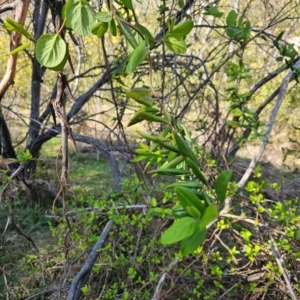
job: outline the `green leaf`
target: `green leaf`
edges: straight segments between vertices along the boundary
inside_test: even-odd
[[[173,184],[167,185],[166,188],[180,187],[193,188],[197,189],[199,188],[203,188],[203,185],[197,181],[184,181],[180,182],[177,182]]]
[[[94,24],[95,19],[94,18],[94,13],[91,8],[89,2],[85,0],[69,0],[67,5],[66,8],[66,17],[68,22],[73,30],[77,33],[86,36],[91,34],[91,29]]]
[[[202,190],[200,191],[196,190],[192,190],[194,194],[198,196],[200,198],[198,199],[204,200],[207,205],[208,205],[212,204],[213,200],[206,192]]]
[[[9,17],[7,17],[3,25],[8,31],[14,31],[18,32],[22,34],[27,38],[32,41],[35,42],[35,40],[29,32],[20,24],[14,20]]]
[[[91,32],[99,38],[103,37],[105,33],[108,29],[108,23],[106,22],[99,22],[95,23],[91,29]]]
[[[234,128],[238,127],[240,124],[238,121],[227,121],[226,124],[228,126]]]
[[[171,32],[171,36],[175,37],[176,39],[180,39],[185,37],[190,33],[194,26],[194,25],[193,21],[189,20],[188,21],[184,21],[180,23],[173,27],[172,31]]]
[[[162,156],[161,155],[153,153],[151,153],[147,150],[145,149],[138,149],[134,151],[138,154],[138,155],[150,157],[154,157],[158,158]]]
[[[210,6],[204,14],[205,15],[210,15],[215,17],[218,18],[222,17],[224,13],[220,12],[216,7]]]
[[[231,114],[235,117],[239,117],[244,115],[242,114],[244,114],[242,110],[238,108],[234,108],[236,109],[231,110]]]
[[[174,168],[181,163],[184,159],[182,156],[178,156],[173,159],[173,160],[162,165],[158,170],[162,170],[168,168]]]
[[[189,217],[190,216],[183,207],[182,205],[178,205],[172,208],[172,212],[173,216],[177,219],[185,217]]]
[[[183,8],[184,6],[184,0],[178,0],[178,4],[179,8]]]
[[[227,170],[223,172],[216,178],[214,185],[214,188],[218,198],[221,203],[223,203],[226,197],[227,187],[229,182],[230,182],[232,175],[232,170]]]
[[[187,162],[189,166],[192,170],[194,174],[200,181],[206,185],[208,185],[208,183],[204,175],[200,170],[199,165],[196,165],[194,161],[189,158],[187,158]]]
[[[279,33],[275,40],[278,42],[280,40],[281,40],[285,32],[286,31],[283,31]]]
[[[218,217],[218,211],[216,205],[214,205],[212,204],[207,207],[201,219],[200,224],[200,229],[205,229],[207,225],[211,223],[213,221]]]
[[[157,137],[159,137],[154,135],[149,135],[144,133],[137,130],[136,132],[141,136],[147,140],[155,142],[157,141]]]
[[[189,171],[188,171],[184,169],[167,168],[163,168],[165,169],[160,169],[149,171],[149,173],[154,174],[166,175],[170,176],[183,175],[189,174]]]
[[[148,107],[150,107],[152,106],[155,99],[153,97],[152,99],[151,93],[152,93],[150,89],[146,88],[134,88],[126,92],[126,95],[139,103]]]
[[[178,39],[170,34],[167,34],[165,38],[165,42],[167,47],[169,50],[175,52],[173,53],[181,54],[185,53],[187,48],[185,41],[181,38],[182,39]]]
[[[17,159],[21,162],[24,162],[32,159],[32,155],[29,150],[30,149],[26,149],[25,152],[22,153],[17,155]]]
[[[186,256],[192,253],[202,244],[206,237],[207,231],[205,228],[203,230],[199,229],[190,236],[181,241],[181,252],[183,256]]]
[[[121,0],[121,1],[126,8],[132,10],[133,10],[133,8],[132,1],[130,0]]]
[[[65,56],[62,62],[58,65],[52,68],[48,68],[54,71],[62,71],[64,68],[66,63],[67,63],[69,55],[68,46],[67,44],[67,50],[65,54]]]
[[[176,144],[180,152],[184,157],[189,158],[198,166],[200,166],[199,160],[195,154],[183,138],[176,132],[173,133],[176,143]]]
[[[20,46],[16,48],[7,55],[13,55],[29,47],[30,45],[30,43],[25,43]]]
[[[67,12],[71,5],[72,5],[71,1],[67,1],[64,5],[62,11],[62,16],[63,20],[65,23],[65,25],[64,25],[67,29],[72,30],[72,27],[70,23],[67,18]]]
[[[129,27],[121,21],[118,21],[118,23],[122,32],[124,35],[129,44],[134,48],[135,48],[139,45],[138,44],[134,35]]]
[[[144,120],[146,120],[150,122],[156,122],[168,124],[168,122],[163,118],[152,114],[144,111],[138,111],[132,118],[129,122],[127,126],[129,127]]]
[[[149,45],[151,47],[155,46],[154,45],[154,38],[147,28],[138,23],[134,25],[137,29],[139,29],[144,36],[144,37],[146,41]]]
[[[113,18],[109,23],[109,28],[110,32],[113,36],[117,36],[117,30],[116,26],[115,21]]]
[[[112,20],[112,16],[106,12],[99,12],[95,14],[94,17],[96,19],[100,21],[101,22],[105,22],[107,23],[111,21]]]
[[[124,71],[128,74],[131,74],[145,59],[150,53],[150,50],[148,46],[147,47],[145,41],[142,41],[134,50],[130,55],[128,63],[126,67],[126,71]]]
[[[226,23],[228,27],[232,27],[236,26],[236,24],[237,14],[235,10],[231,10],[228,14],[226,19]]]
[[[245,21],[243,25],[243,39],[244,41],[248,40],[249,36],[250,38],[251,27],[251,23],[249,21]]]
[[[184,187],[175,187],[175,191],[177,196],[180,203],[186,210],[189,213],[196,218],[199,218],[204,212],[206,208],[205,204],[189,189]],[[190,213],[190,208],[192,207],[196,208],[197,212],[197,214]]]
[[[50,68],[54,68],[58,66],[62,63],[65,58],[65,57],[67,50],[67,46],[65,42],[59,35],[51,34],[45,34],[41,36],[40,37],[37,42],[35,52],[36,50],[36,57],[40,64],[46,67]]]
[[[193,234],[195,231],[197,227],[197,221],[193,218],[188,217],[184,217],[174,222],[173,225],[164,232],[161,238],[161,243],[165,245],[170,244],[172,244],[180,241]]]

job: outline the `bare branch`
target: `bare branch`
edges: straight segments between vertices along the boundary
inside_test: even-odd
[[[85,263],[79,272],[75,277],[71,285],[67,298],[67,300],[76,300],[80,298],[82,293],[81,288],[83,287],[87,280],[90,272],[99,254],[99,249],[102,248],[105,242],[109,232],[112,228],[113,222],[112,220],[109,220],[106,225],[101,234],[97,242],[94,246]]]

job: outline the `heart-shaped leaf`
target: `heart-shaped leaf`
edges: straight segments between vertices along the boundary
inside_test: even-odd
[[[101,22],[105,22],[107,23],[111,21],[112,20],[112,16],[110,15],[106,12],[99,12],[95,14],[94,17],[96,19],[100,21]]]
[[[86,36],[91,34],[91,29],[94,24],[95,19],[94,18],[94,14],[88,1],[84,0],[70,0],[67,2],[66,11],[66,17],[68,22],[73,30],[77,33]]]
[[[168,49],[174,52],[174,53],[181,54],[185,53],[187,48],[185,41],[182,38],[178,39],[170,34],[167,34],[165,38],[165,42]]]
[[[67,50],[67,46],[63,39],[58,35],[52,34],[43,34],[38,40],[36,46],[36,57],[40,64],[46,67],[50,68],[54,68],[61,64],[63,61],[66,55]]]

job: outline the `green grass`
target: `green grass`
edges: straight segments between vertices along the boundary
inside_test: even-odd
[[[89,195],[95,197],[99,197],[105,193],[110,192],[113,182],[110,168],[106,162],[102,160],[97,160],[95,155],[82,153],[75,153],[70,156],[70,160],[71,168],[69,174],[71,191],[72,191],[76,194],[81,193],[85,195]]]
[[[111,190],[113,183],[110,167],[101,157],[98,161],[95,154],[89,153],[76,153],[70,148],[69,163],[70,161],[68,192],[74,195],[75,199],[80,194],[96,197],[100,197],[104,192],[107,193]],[[46,180],[51,180],[56,182],[57,188],[59,185],[59,181],[61,166],[60,164],[61,156],[57,158],[60,148],[60,139],[57,138],[52,139],[43,146],[39,160],[38,169],[36,176],[36,178],[42,178]]]

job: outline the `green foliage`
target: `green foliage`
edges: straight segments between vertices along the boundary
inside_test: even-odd
[[[162,244],[172,244],[181,241],[186,238],[194,234],[194,233],[197,228],[197,222],[194,218],[188,217],[183,217],[176,221],[175,222],[172,226],[163,233],[161,240]]]
[[[232,170],[228,170],[223,172],[216,178],[214,185],[214,188],[217,196],[220,202],[224,202],[226,195],[227,187],[231,179],[232,175]]]
[[[26,37],[28,39],[34,42],[35,42],[34,38],[32,36],[25,28],[15,21],[9,17],[7,17],[3,25],[7,30],[12,31],[16,31],[20,33]]]
[[[125,73],[127,74],[131,74],[145,59],[150,53],[149,45],[148,47],[145,42],[146,41],[142,41],[133,51],[130,55],[129,58],[126,68]]]
[[[70,0],[65,4],[66,8],[66,12],[65,16],[68,23],[75,32],[84,36],[92,34],[91,33],[91,29],[94,24],[95,20],[94,13],[91,8],[89,2],[85,0]]]
[[[30,46],[30,43],[24,43],[24,44],[18,47],[9,53],[8,55],[13,55],[18,53],[26,49]]]
[[[29,150],[30,149],[26,149],[24,152],[17,155],[17,159],[22,163],[26,162],[27,161],[32,159],[33,157]]]
[[[54,68],[58,66],[64,61],[67,51],[67,46],[64,40],[57,34],[43,34],[38,40],[36,46],[36,55],[37,59],[41,65],[42,65],[49,68]]]
[[[147,120],[150,128],[147,133],[137,132],[146,141],[140,143],[133,161],[145,163],[144,169],[155,183],[145,192],[143,184],[134,178],[124,183],[124,189],[117,193],[107,194],[106,165],[95,166],[95,162],[78,154],[76,163],[72,164],[71,182],[81,182],[72,195],[68,195],[68,212],[56,208],[58,222],[50,220],[49,225],[59,248],[55,257],[51,257],[48,253],[41,256],[29,253],[22,259],[22,271],[51,283],[67,260],[83,264],[85,257],[80,256],[98,240],[102,227],[109,218],[116,224],[92,271],[91,277],[82,289],[86,299],[95,299],[99,294],[99,278],[103,278],[102,274],[107,274],[101,285],[101,299],[151,299],[160,277],[172,265],[172,287],[180,292],[179,299],[216,299],[224,296],[225,289],[228,299],[237,299],[242,290],[244,299],[249,296],[248,292],[257,295],[276,284],[282,274],[270,252],[271,243],[268,234],[273,228],[275,242],[286,261],[288,271],[297,272],[300,254],[297,245],[299,241],[299,199],[274,202],[265,199],[263,189],[269,184],[261,178],[260,169],[256,169],[254,180],[247,183],[246,195],[240,196],[236,193],[238,189],[232,170],[227,170],[220,162],[225,160],[221,152],[210,154],[191,135],[201,136],[210,134],[210,126],[205,118],[192,127],[180,121],[183,117],[177,114],[186,103],[176,100],[173,92],[168,92],[169,102],[165,103],[167,86],[162,87],[162,96],[157,90],[157,78],[162,72],[160,63],[153,67],[155,79],[148,84],[139,73],[149,55],[160,57],[160,45],[164,42],[168,50],[182,55],[187,49],[187,35],[195,28],[192,20],[183,20],[177,25],[175,17],[165,18],[166,12],[171,15],[174,8],[164,3],[158,7],[160,24],[167,25],[166,34],[155,41],[150,27],[138,24],[132,0],[115,1],[117,8],[107,4],[107,11],[94,12],[89,1],[68,0],[63,9],[64,28],[83,36],[92,35],[101,38],[111,35],[124,40],[121,57],[115,62],[115,66],[123,65],[123,70],[112,73],[117,97],[129,97],[142,106],[129,121],[128,127]],[[216,118],[212,124],[218,124],[223,117],[224,110],[228,110],[229,119],[225,119],[223,131],[217,132],[215,144],[223,148],[220,136],[235,136],[240,145],[252,140],[265,137],[268,131],[259,129],[263,124],[255,110],[248,87],[254,76],[249,62],[244,56],[252,39],[252,29],[257,25],[252,25],[246,14],[240,15],[234,10],[224,13],[214,6],[206,7],[205,15],[213,15],[216,29],[223,33],[223,38],[236,47],[232,53],[237,53],[229,61],[216,64],[214,58],[209,66],[204,63],[206,76],[210,81],[217,72],[227,75],[229,84],[225,84],[227,103],[215,109]],[[60,33],[53,34],[45,33],[36,42],[36,57],[43,66],[56,71],[62,71],[71,52]],[[272,42],[280,56],[276,58],[277,62],[286,61],[279,69],[278,73],[289,68],[294,72],[294,80],[298,78],[299,70],[293,68],[296,52],[293,45],[282,43],[283,31]],[[176,56],[181,67],[178,79],[193,77],[186,87],[185,94],[202,84],[204,71],[192,73],[192,68],[181,61],[181,55]],[[20,32],[31,41],[35,42],[28,31],[8,18],[4,24],[6,29]],[[245,269],[258,266],[264,272],[260,284],[252,281]],[[176,277],[184,280],[185,276],[195,279],[194,287],[183,289]],[[230,213],[220,214],[227,196],[232,197],[233,203]],[[22,163],[32,159],[30,151],[18,155],[18,160]],[[9,54],[14,54],[27,48],[30,44],[26,43]],[[176,68],[172,72],[176,80],[170,84],[178,85]],[[151,89],[144,87],[129,88],[133,79],[135,86],[151,86]],[[171,108],[172,101],[178,103],[177,112]],[[134,205],[146,202],[140,212]],[[177,1],[173,6],[184,7],[184,1]],[[215,89],[214,82],[209,81],[209,92]],[[169,287],[161,286],[167,299]],[[173,257],[179,258],[179,264],[173,267]],[[169,74],[164,72],[166,83],[170,79]],[[252,132],[246,138],[243,134],[246,130]],[[42,286],[32,284],[31,291]],[[104,178],[99,185],[99,172]],[[74,268],[69,279],[77,274]],[[239,282],[234,279],[238,276],[243,279]],[[235,286],[226,285],[233,280]],[[151,59],[148,69],[152,71]],[[157,134],[151,134],[153,127]],[[201,260],[201,268],[196,264]],[[220,57],[225,51],[219,51]],[[206,97],[207,89],[202,93]],[[178,92],[176,98],[182,97]],[[299,288],[298,283],[292,286]]]

